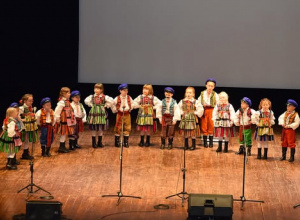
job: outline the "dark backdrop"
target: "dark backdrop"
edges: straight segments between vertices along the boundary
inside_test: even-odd
[[[1,84],[0,89],[2,96],[2,101],[0,105],[0,117],[1,123],[5,115],[5,110],[11,102],[20,100],[23,94],[30,93],[34,94],[35,105],[40,109],[39,103],[42,97],[49,96],[53,101],[53,108],[55,108],[60,88],[64,86],[80,90],[83,98],[93,93],[93,84],[81,84],[77,83],[78,73],[78,66],[79,0],[65,0],[63,1],[16,1],[2,2],[0,6],[1,29],[0,30],[0,45],[1,63],[0,67],[1,79]],[[288,98],[292,98],[300,102],[300,90],[278,89],[232,88],[221,88],[217,87],[216,92],[226,91],[230,97],[230,101],[236,109],[239,108],[241,98],[247,96],[253,100],[253,108],[257,109],[260,99],[266,97],[270,98],[273,103],[273,109],[277,118],[285,109],[285,103]],[[105,94],[115,97],[118,94],[117,85],[113,84],[105,84]],[[186,85],[173,87],[176,91],[174,98],[179,101],[183,96]],[[142,85],[130,85],[130,94],[134,99],[142,90]],[[158,86],[154,85],[154,93],[159,98],[163,98],[163,90],[165,86]],[[204,88],[204,82],[198,82],[199,86],[196,89],[196,98]]]

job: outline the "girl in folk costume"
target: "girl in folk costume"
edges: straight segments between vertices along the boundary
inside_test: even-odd
[[[219,139],[219,144],[217,149],[216,152],[221,152],[222,150],[222,145],[223,139],[225,140],[224,153],[228,153],[228,147],[229,139],[230,137],[234,137],[234,131],[233,127],[235,116],[235,111],[233,107],[228,101],[228,94],[225,92],[221,92],[219,95],[219,102],[214,108],[212,116],[212,120],[214,121],[214,136]]]
[[[74,150],[75,139],[73,135],[74,135],[76,123],[76,119],[75,118],[74,113],[69,100],[70,96],[70,89],[67,87],[62,87],[60,91],[59,98],[59,100],[55,109],[54,113],[56,122],[55,127],[55,133],[60,134],[60,145],[58,151],[60,153],[68,153],[70,149],[71,150]],[[66,140],[66,136],[70,137],[69,138],[69,150],[67,149],[66,148],[65,144]]]
[[[103,94],[104,90],[104,88],[103,84],[99,83],[98,83],[94,85],[94,94],[89,96],[85,99],[84,103],[90,107],[91,107],[87,120],[88,125],[89,123],[89,128],[92,132],[92,148],[103,147],[102,141],[103,131],[107,129],[108,125],[107,120],[107,113],[105,109],[106,108],[110,108],[113,104],[113,98]],[[98,136],[98,142],[96,145],[96,136]]]
[[[246,97],[244,97],[241,101],[241,108],[236,112],[235,116],[235,120],[234,124],[239,127],[239,140],[240,146],[239,151],[235,154],[243,154],[244,152],[244,143],[246,144],[247,150],[247,155],[251,157],[252,138],[251,123],[252,125],[251,116],[255,114],[255,110],[251,109],[252,103],[250,99]],[[244,141],[244,137],[245,135],[245,139]]]
[[[147,147],[150,146],[150,133],[152,129],[155,133],[156,127],[156,125],[154,120],[155,116],[155,109],[160,103],[161,102],[157,97],[153,96],[153,89],[152,85],[146,83],[143,87],[142,95],[140,95],[136,98],[134,100],[134,108],[139,108],[139,109],[136,121],[137,123],[137,128],[140,132],[141,138],[139,145],[140,147],[145,146]],[[146,143],[144,143],[144,135],[147,134]]]
[[[112,108],[113,113],[117,113],[116,118],[116,122],[114,130],[115,134],[115,147],[120,147],[120,137],[122,130],[122,122],[123,120],[123,125],[124,147],[128,148],[130,146],[129,145],[128,141],[131,130],[131,117],[130,113],[133,108],[133,102],[132,98],[128,95],[128,85],[126,84],[120,84],[118,88],[120,95],[115,98],[114,100],[114,104]]]
[[[46,97],[41,100],[40,106],[41,104],[42,108],[43,109],[38,110],[36,114],[37,122],[41,129],[40,141],[42,153],[40,154],[44,157],[49,157],[51,156],[50,151],[51,145],[53,141],[54,137],[54,127],[55,123],[54,112],[51,108],[51,99],[48,97]]]
[[[167,137],[168,139],[168,150],[172,149],[173,138],[175,131],[175,125],[177,121],[180,121],[180,110],[178,105],[176,101],[172,98],[174,93],[174,89],[170,87],[166,87],[164,90],[165,97],[162,101],[160,106],[156,109],[157,111],[157,117],[162,125],[161,140],[161,149],[165,149],[165,141]]]
[[[274,140],[274,135],[272,125],[276,124],[275,123],[275,119],[273,111],[271,109],[271,102],[269,99],[265,98],[260,101],[259,108],[259,109],[253,116],[252,114],[252,119],[253,123],[257,125],[256,131],[255,134],[255,138],[258,142],[258,150],[257,159],[261,159],[262,157],[261,158],[262,145],[264,148],[264,154],[263,159],[267,159],[268,149],[268,142]]]
[[[288,148],[292,149],[291,150],[289,162],[293,162],[294,160],[295,151],[296,143],[296,139],[295,130],[299,127],[300,121],[298,113],[294,110],[298,107],[298,103],[294,100],[292,99],[288,99],[287,104],[287,111],[285,112],[281,115],[280,116],[278,120],[280,125],[283,127],[282,131],[281,142],[282,140],[281,146],[282,144],[282,156],[279,161],[286,160],[287,147]]]
[[[24,144],[23,147],[24,150],[21,159],[25,159],[28,160],[33,159],[33,157],[29,155],[29,144],[30,142],[35,143],[38,139],[38,129],[36,121],[35,113],[36,107],[32,108],[33,100],[33,95],[31,94],[25,94],[22,98],[20,102],[22,106],[19,107],[19,113],[22,121],[23,121],[25,128],[22,132],[22,140]]]
[[[7,153],[7,160],[6,169],[11,170],[16,170],[17,168],[17,164],[15,160],[16,158],[16,154],[20,149],[21,144],[22,146],[22,142],[20,136],[20,131],[17,125],[18,112],[16,108],[10,107],[9,107],[6,112],[6,117],[4,120],[2,129],[4,130],[0,136],[0,151]]]
[[[180,112],[181,116],[181,121],[179,125],[180,129],[181,129],[181,133],[183,132],[185,140],[185,143],[184,148],[187,149],[189,148],[188,138],[191,137],[192,139],[192,146],[189,150],[195,150],[196,146],[196,136],[200,136],[200,129],[198,124],[198,120],[197,116],[200,117],[203,115],[203,107],[200,102],[195,99],[195,89],[192,87],[187,87],[185,93],[185,98],[180,101],[178,105],[179,105]]]
[[[84,124],[86,121],[86,113],[85,109],[82,104],[81,102],[80,104],[81,95],[79,91],[77,90],[73,91],[72,91],[70,96],[72,100],[71,106],[72,106],[76,120],[76,126],[74,135],[75,139],[74,146],[72,146],[79,149],[82,147],[78,144],[79,134],[79,133],[84,131]]]
[[[202,91],[198,99],[198,102],[200,102],[204,108],[204,113],[202,117],[200,122],[201,124],[201,133],[203,134],[203,138],[204,146],[206,149],[208,147],[207,142],[207,136],[209,136],[209,147],[213,148],[213,141],[214,123],[212,119],[212,113],[214,108],[218,102],[219,98],[217,93],[214,90],[214,89],[216,85],[216,81],[214,78],[210,78],[206,80],[206,90]]]

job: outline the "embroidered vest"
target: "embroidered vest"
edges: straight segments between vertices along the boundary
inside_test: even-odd
[[[176,102],[172,97],[171,102],[169,106],[169,114],[173,116],[174,116],[174,106],[176,103]],[[163,99],[162,104],[162,114],[166,114],[165,113],[167,109],[167,103],[166,99]]]
[[[212,91],[210,99],[210,105],[211,107],[215,107],[216,103],[216,94],[215,96],[216,92],[214,91]],[[204,92],[206,91],[202,91],[200,95],[201,99],[201,104],[204,105]]]
[[[284,122],[288,122],[288,125],[293,123],[295,121],[295,117],[296,117],[298,113],[296,112],[288,114],[288,112],[286,112],[284,118]]]
[[[93,95],[92,100],[92,104],[95,105],[104,105],[105,103],[105,95],[103,94],[104,95],[97,96]]]
[[[153,107],[153,102],[154,98],[152,95],[151,97],[145,96],[143,98],[142,94],[140,97],[140,101],[141,103],[139,104],[144,105],[152,105]]]
[[[227,113],[228,117],[229,118],[225,118],[228,119],[230,119],[230,113],[229,108],[230,110],[230,104],[225,105],[225,106],[220,104],[218,106],[217,104],[218,112],[218,116],[220,119],[226,119],[224,118],[224,113]]]
[[[184,112],[194,111],[195,109],[195,101],[182,100],[182,108]]]
[[[43,109],[41,109],[41,113],[40,122],[41,126],[45,126],[46,124],[47,112]],[[51,124],[53,124],[54,120],[54,113],[52,109],[50,111]]]
[[[121,104],[121,99],[120,94],[117,99],[117,103],[116,107],[118,111],[119,111]],[[129,112],[131,109],[131,97],[127,95],[127,103],[129,107]]]

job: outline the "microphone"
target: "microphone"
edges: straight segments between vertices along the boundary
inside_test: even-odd
[[[244,110],[241,108],[238,110],[242,113],[244,113]]]

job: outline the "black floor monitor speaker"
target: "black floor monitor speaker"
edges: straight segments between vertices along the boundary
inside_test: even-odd
[[[61,203],[57,201],[45,201],[37,200],[33,200],[31,201],[27,201],[26,204],[26,220],[60,220],[61,218],[61,209],[62,203]]]
[[[233,196],[231,195],[204,194],[203,194],[189,194],[188,203],[188,220],[230,220],[232,219],[233,211]]]

